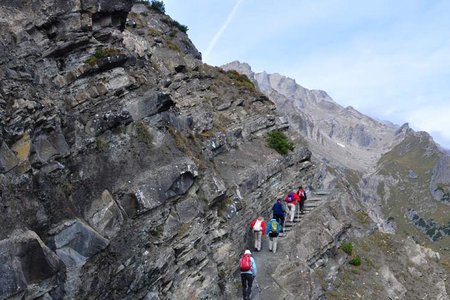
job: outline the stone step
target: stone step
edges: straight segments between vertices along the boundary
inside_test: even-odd
[[[331,193],[328,191],[314,191],[313,194],[316,195],[328,195]]]
[[[310,197],[312,198],[307,198],[306,202],[310,201],[314,201],[312,202],[317,201],[322,201],[325,199],[321,197]]]

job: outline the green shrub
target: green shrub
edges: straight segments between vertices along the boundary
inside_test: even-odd
[[[162,19],[161,21],[171,26],[177,27],[179,30],[185,33],[187,33],[188,29],[189,28],[185,25],[180,24],[180,23],[175,20],[169,19]],[[176,34],[176,32],[171,32],[171,36],[174,37]]]
[[[164,1],[152,0],[150,6],[153,9],[163,14],[165,14],[165,6],[163,2]]]
[[[183,25],[178,22],[174,20],[173,19],[172,24],[175,26],[181,31],[184,33],[187,33],[188,29],[189,28],[185,25]]]
[[[340,246],[340,247],[343,251],[349,255],[353,254],[352,253],[353,247],[352,248],[352,243],[348,242],[344,243]]]
[[[356,266],[362,265],[361,264],[361,259],[359,255],[355,257],[349,261],[349,264]]]
[[[289,142],[289,141],[285,134],[279,130],[275,130],[269,133],[268,132],[266,139],[269,147],[274,149],[279,153],[283,155],[287,154],[288,152],[293,150],[294,148],[293,144]]]

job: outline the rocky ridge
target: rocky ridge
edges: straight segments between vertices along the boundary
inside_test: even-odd
[[[382,123],[360,113],[352,107],[343,107],[336,103],[325,91],[317,90],[309,90],[297,84],[295,80],[276,73],[268,75],[266,72],[254,73],[248,64],[235,61],[222,66],[225,70],[235,70],[245,75],[257,85],[260,90],[276,103],[278,110],[288,117],[290,126],[302,133],[313,153],[319,157],[326,157],[330,163],[338,163],[343,166],[357,170],[365,170],[374,166],[382,154],[386,152],[403,139],[408,126],[406,125],[399,129],[393,126]]]

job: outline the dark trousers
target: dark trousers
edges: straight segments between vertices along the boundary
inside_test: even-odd
[[[300,206],[300,211],[303,213],[304,208],[304,204],[306,200],[303,199],[299,202]]]
[[[280,214],[274,214],[273,217],[281,226],[283,226],[285,218],[285,216]]]
[[[254,277],[253,274],[243,273],[241,273],[241,276],[243,299],[246,300],[250,299],[251,290]]]

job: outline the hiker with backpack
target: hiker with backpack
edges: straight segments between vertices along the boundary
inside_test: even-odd
[[[296,204],[300,199],[296,191],[295,190],[291,192],[290,192],[286,195],[284,199],[287,204],[290,215],[290,222],[292,223],[294,220],[295,214]]]
[[[300,186],[297,192],[298,195],[300,200],[299,202],[300,210],[301,214],[304,214],[304,205],[307,198],[306,193],[302,186]]]
[[[285,216],[285,210],[283,206],[281,200],[282,202],[281,198],[278,198],[276,202],[272,207],[273,217],[280,225],[284,224]]]
[[[264,222],[264,218],[261,216],[256,219],[255,219],[251,222],[250,227],[254,234],[254,243],[255,251],[261,251],[261,244],[262,236],[265,235],[266,231],[266,223]]]
[[[281,227],[280,225],[275,218],[272,218],[268,223],[267,229],[267,233],[269,237],[269,251],[271,251],[274,253],[276,253],[277,246],[277,242],[278,236],[280,232]]]
[[[253,281],[255,279],[257,270],[256,268],[256,264],[253,257],[251,257],[252,254],[250,250],[246,249],[244,253],[240,260],[240,270],[242,286],[243,299],[245,300],[249,300],[251,292]]]

